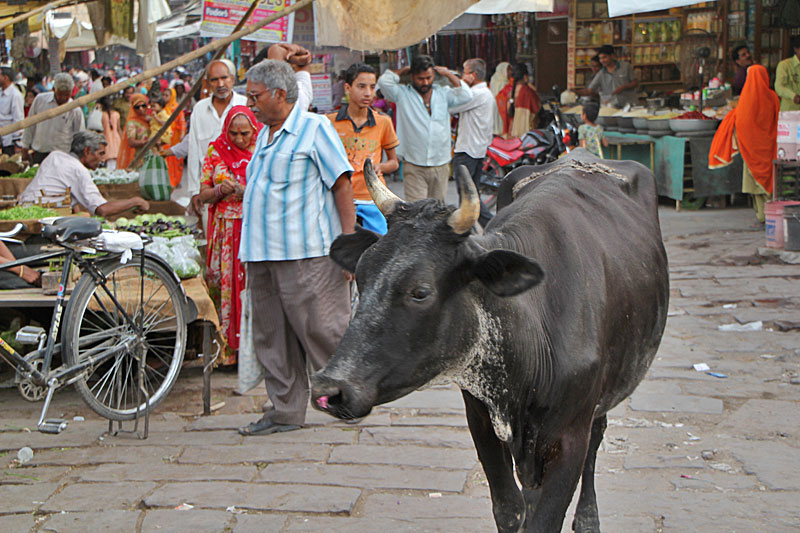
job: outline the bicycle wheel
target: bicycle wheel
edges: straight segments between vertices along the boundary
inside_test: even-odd
[[[106,290],[89,275],[83,275],[77,283],[68,304],[62,342],[65,364],[69,366],[77,364],[110,348],[119,347],[119,352],[91,369],[74,383],[77,390],[93,411],[110,420],[128,420],[134,418],[138,407],[143,414],[146,404],[144,398],[138,394],[138,350],[145,350],[144,385],[149,395],[149,409],[153,409],[161,403],[176,381],[184,356],[187,326],[184,317],[183,294],[172,273],[148,256],[145,262],[144,281],[141,274],[141,255],[137,255],[124,265],[115,260],[102,265],[101,269],[106,276]],[[136,326],[142,321],[142,334],[125,317],[108,294],[113,296]]]

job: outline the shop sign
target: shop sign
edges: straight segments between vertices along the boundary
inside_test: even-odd
[[[553,12],[536,12],[535,14],[536,20],[541,20],[562,18],[566,18],[568,14],[569,6],[569,0],[553,0]]]
[[[204,0],[200,34],[204,37],[224,37],[230,35],[235,27],[252,4],[251,0]],[[249,35],[247,39],[263,42],[292,42],[294,21],[294,12]],[[260,22],[292,4],[294,0],[263,0],[255,10],[246,25],[250,25]]]
[[[332,101],[332,78],[331,74],[311,74],[313,94],[312,106],[317,108],[317,112],[325,113],[333,110]]]

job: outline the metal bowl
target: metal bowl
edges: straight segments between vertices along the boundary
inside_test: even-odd
[[[635,117],[630,117],[618,116],[616,118],[618,127],[628,129],[635,129],[634,120]]]
[[[716,129],[720,121],[713,119],[669,119],[669,126],[673,131],[681,133],[693,133],[706,132],[710,133],[716,130]]]
[[[634,127],[638,130],[647,130],[649,129],[648,124],[648,120],[647,118],[639,117],[634,117],[633,120],[633,127]]]

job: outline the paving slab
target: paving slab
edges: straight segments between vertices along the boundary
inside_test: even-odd
[[[199,417],[188,424],[186,428],[189,431],[236,430],[261,417],[260,413],[246,413],[244,414],[234,414]],[[345,422],[318,411],[311,409],[306,414],[306,426],[325,426],[341,424]],[[388,412],[374,413],[365,418],[360,424],[362,426],[391,425],[391,418]]]
[[[475,450],[448,448],[439,448],[420,446],[384,446],[353,445],[349,446],[338,446],[334,448],[327,463],[362,464],[385,464],[470,470],[479,463]]]
[[[203,432],[175,431],[154,431],[151,427],[148,439],[143,440],[129,435],[111,436],[104,436],[102,441],[104,445],[124,447],[147,447],[156,445],[165,446],[180,446],[201,444],[206,445],[216,444],[221,445],[232,445],[241,443],[243,437],[235,431],[207,431]]]
[[[68,428],[67,430],[58,435],[44,434],[37,431],[25,432],[5,432],[0,439],[0,451],[10,450],[15,451],[23,447],[27,446],[33,449],[34,451],[44,449],[83,446],[89,446],[97,442],[101,432],[88,431],[84,432]]]
[[[4,468],[0,473],[0,484],[31,484],[45,482],[55,482],[61,479],[71,469],[64,467],[21,467],[17,468]]]
[[[109,463],[128,463],[133,464],[158,463],[171,460],[179,455],[184,447],[157,446],[149,447],[90,446],[78,448],[55,448],[46,450],[36,451],[34,457],[29,464],[31,465],[48,466],[52,465],[59,466],[89,465]]]
[[[746,473],[756,475],[759,481],[771,490],[777,490],[800,491],[800,476],[798,476],[797,468],[800,464],[800,449],[795,448],[779,442],[765,441],[739,441],[731,446],[731,450],[736,459],[741,462]]]
[[[670,483],[674,486],[676,490],[707,491],[725,491],[740,490],[744,491],[757,489],[758,485],[758,479],[754,476],[750,475],[742,476],[708,470],[701,473],[695,474],[677,474],[670,479]]]
[[[257,468],[253,466],[207,464],[201,465],[190,465],[146,463],[137,465],[127,464],[106,464],[82,469],[79,474],[81,482],[152,481],[166,480],[171,481],[240,481],[245,482],[252,481],[257,473]]]
[[[362,515],[367,518],[412,520],[429,519],[438,519],[447,520],[468,518],[472,519],[483,520],[486,525],[486,531],[492,531],[496,530],[492,517],[491,502],[490,498],[475,498],[457,495],[443,495],[438,498],[432,498],[426,495],[407,494],[395,495],[391,494],[375,493],[366,496],[362,511]]]
[[[237,514],[235,517],[235,522],[232,528],[232,533],[259,533],[283,531],[284,524],[288,521],[286,514]]]
[[[51,515],[44,524],[39,527],[38,532],[69,533],[76,533],[95,532],[99,533],[128,532],[136,531],[136,525],[141,511],[106,510],[108,511],[59,513]]]
[[[204,482],[202,483],[171,483],[159,488],[143,500],[146,507],[163,508],[173,508],[185,502],[199,508],[212,509],[225,509],[230,506],[245,510],[322,513],[335,513],[350,512],[362,491],[353,488],[307,485],[278,485],[223,482]]]
[[[375,444],[382,445],[411,444],[447,448],[474,448],[473,442],[469,432],[466,428],[439,428],[436,432],[424,427],[390,427],[386,428],[363,428],[359,440],[359,444]]]
[[[704,397],[683,395],[667,394],[652,394],[633,392],[629,406],[633,411],[664,412],[676,412],[710,414],[722,414],[723,410],[723,402],[719,399]]]
[[[144,496],[156,487],[156,483],[148,482],[118,482],[113,484],[103,483],[78,483],[67,485],[57,494],[49,498],[41,508],[42,512],[81,511],[129,510],[137,507]]]
[[[465,409],[461,392],[455,386],[446,388],[434,388],[417,391],[394,401],[383,405],[383,407],[390,408],[423,408],[434,407],[438,409],[444,409],[464,411]]]
[[[34,516],[30,513],[25,514],[13,514],[0,516],[0,531],[15,533],[28,532],[34,525],[35,521]]]
[[[391,425],[396,426],[436,426],[459,427],[467,427],[467,423],[466,416],[462,415],[425,416],[419,415],[399,415],[392,420]]]
[[[142,524],[141,533],[221,533],[233,520],[233,514],[223,511],[190,509],[182,511],[176,510],[153,510],[147,511]]]
[[[332,447],[325,444],[308,444],[297,446],[287,443],[275,443],[269,439],[271,436],[249,438],[244,444],[233,446],[189,446],[177,460],[178,464],[234,464],[247,463],[251,464],[281,462],[285,461],[318,462],[325,461],[329,455]]]
[[[278,483],[300,483],[324,485],[346,486],[373,489],[409,489],[456,492],[463,490],[466,481],[467,471],[444,470],[403,466],[353,464],[349,465],[280,463],[269,465],[259,473],[259,481]]]
[[[768,439],[778,434],[788,434],[796,443],[800,438],[800,402],[794,401],[769,400],[761,399],[750,399],[735,411],[727,415],[719,424],[717,430],[726,431],[738,436],[750,439],[761,440]]]
[[[702,470],[706,468],[705,462],[699,458],[690,458],[685,455],[671,455],[633,454],[626,457],[624,461],[624,468],[628,470],[641,469],[660,469],[671,468],[697,470]]]
[[[14,485],[8,484],[0,485],[0,502],[2,502],[2,512],[7,513],[26,513],[36,509],[54,493],[58,487],[58,483],[37,483],[28,485]]]
[[[263,446],[270,446],[274,444],[303,444],[303,445],[324,443],[327,444],[353,444],[357,442],[359,433],[362,429],[357,425],[350,426],[342,424],[340,427],[333,426],[317,427],[306,427],[294,431],[275,433],[267,435],[247,437],[243,437],[243,444],[248,445],[257,443]]]
[[[448,531],[456,531],[460,533],[482,533],[495,530],[493,522],[484,520],[466,519],[389,519],[336,517],[291,517],[283,531],[288,532],[321,532],[319,531],[358,533],[373,533],[377,531],[407,533],[428,533]]]

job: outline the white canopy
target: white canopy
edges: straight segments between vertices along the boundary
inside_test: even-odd
[[[609,17],[614,17],[637,13],[657,11],[678,7],[696,4],[698,0],[655,0],[644,2],[641,0],[607,0],[608,5]]]

